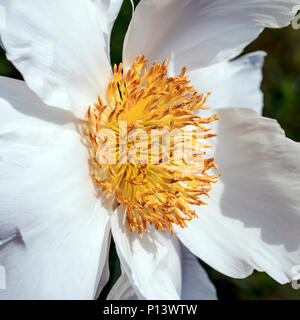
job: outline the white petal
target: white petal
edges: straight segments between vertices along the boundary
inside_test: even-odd
[[[98,94],[105,99],[107,86],[111,73],[109,58],[109,39],[113,20],[117,13],[121,0],[108,3],[106,0],[99,1],[79,0],[75,4],[73,0],[42,0],[38,1],[30,0],[26,1],[20,0],[0,0],[0,4],[4,7],[6,15],[6,28],[2,30],[1,37],[7,52],[7,56],[15,65],[23,75],[27,83],[47,104],[73,111],[78,117],[83,117],[89,105],[96,102]]]
[[[181,68],[187,64],[189,71],[233,58],[240,54],[244,48],[258,36],[265,26],[274,28],[287,26],[297,11],[296,4],[300,4],[299,0],[200,0],[168,0],[164,1],[148,0],[142,0],[137,7],[133,18],[130,24],[124,47],[123,59],[126,66],[130,66],[138,54],[143,54],[151,61],[155,60],[162,61],[168,57],[175,73],[180,72]]]
[[[196,257],[185,247],[181,244],[182,250],[182,287],[181,300],[217,300],[216,290],[214,286],[210,280],[206,272],[202,267]]]
[[[190,73],[191,84],[200,92],[206,93],[211,91],[211,95],[208,100],[208,105],[215,109],[229,107],[239,107],[252,109],[261,114],[263,106],[263,95],[260,89],[262,78],[262,70],[265,54],[264,52],[254,52],[232,61],[225,61],[208,67],[195,70]]]
[[[107,300],[138,300],[138,297],[135,292],[131,285],[129,280],[125,272],[121,272],[123,273],[121,275],[112,288],[107,297]]]
[[[109,252],[111,241],[111,234],[110,232],[108,238],[106,241],[106,253],[103,252],[103,255],[100,256],[98,276],[96,280],[96,282],[98,285],[95,294],[95,299],[98,299],[103,289],[106,285],[108,282],[110,277],[109,260]],[[106,257],[104,264],[103,263],[102,259],[104,258],[102,257]]]
[[[205,270],[201,266],[196,257],[186,248],[181,244],[182,259],[182,283],[181,300],[213,300],[217,299],[215,287],[214,286],[209,279]],[[125,272],[123,272],[111,290],[106,300],[138,300],[138,297],[135,292]]]
[[[24,81],[17,80],[10,78],[0,76],[0,93],[1,119],[0,134],[8,133],[14,130],[21,130],[21,128],[25,126],[30,127],[36,124],[40,126],[43,125],[48,126],[52,125],[60,128],[74,130],[76,119],[71,112],[55,108],[51,108],[43,104],[40,98],[33,93],[27,86]]]
[[[107,27],[106,32],[108,33],[107,44],[107,49],[109,49],[110,35],[114,23],[116,18],[117,18],[119,12],[123,1],[121,0],[90,0],[93,2],[97,5],[101,14],[105,13],[107,21]]]
[[[211,199],[205,200],[209,205],[195,208],[200,218],[191,220],[187,229],[176,229],[177,234],[181,241],[195,254],[220,272],[233,277],[240,278],[250,275],[254,269],[265,271],[278,282],[285,283],[292,279],[292,266],[300,264],[300,170],[299,166],[300,152],[300,144],[287,139],[276,121],[259,116],[256,112],[246,109],[231,108],[218,110],[221,116],[217,129],[218,136],[215,141],[216,147],[216,162],[220,168],[221,177],[210,193]]]
[[[137,231],[131,233],[127,224],[123,207],[119,206],[115,212],[111,219],[111,225],[113,237],[115,242],[118,255],[121,263],[139,299],[179,299],[181,291],[181,274],[180,247],[176,237],[165,234],[159,231],[155,231],[151,228],[144,231],[142,235],[138,235]]]
[[[0,211],[0,265],[5,266],[7,277],[6,290],[0,290],[0,299],[93,299],[97,288],[96,280],[102,272],[106,259],[109,228],[108,213],[99,203],[90,177],[86,147],[81,143],[79,135],[68,126],[62,125],[57,120],[64,122],[69,120],[64,111],[43,106],[36,114],[44,119],[32,118],[30,103],[38,110],[37,99],[30,91],[26,91],[24,82],[8,80],[15,83],[14,90],[6,91],[5,79],[1,78],[0,96],[7,99],[0,98],[1,118],[0,145],[0,192],[1,196]],[[45,121],[49,114],[49,122]]]

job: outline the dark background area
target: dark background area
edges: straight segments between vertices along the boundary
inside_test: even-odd
[[[287,136],[296,141],[300,141],[300,34],[300,30],[295,30],[290,26],[283,29],[269,29],[264,31],[260,37],[245,50],[247,52],[258,50],[265,50],[268,54],[264,68],[264,77],[262,87],[265,99],[264,115],[276,119],[285,131]],[[300,299],[300,290],[293,290],[290,284],[282,286],[278,284],[265,274],[256,272],[251,276],[246,279],[241,280],[237,280],[226,277],[214,270],[204,264],[204,265],[216,287],[220,299]],[[132,10],[129,0],[125,0],[112,32],[111,51],[111,58],[112,64],[121,62],[122,58],[122,46],[126,31],[131,18]],[[99,298],[104,300],[109,290],[120,274],[120,266],[113,242],[110,251],[110,265],[111,275],[110,280]],[[0,75],[14,78],[23,79],[19,73],[6,58],[3,49],[0,52]],[[140,0],[135,0],[135,6]]]

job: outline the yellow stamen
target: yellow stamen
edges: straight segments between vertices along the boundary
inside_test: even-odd
[[[219,118],[217,114],[204,119],[193,111],[208,108],[204,105],[209,95],[200,94],[189,84],[185,66],[179,76],[173,77],[167,77],[167,58],[162,64],[154,63],[150,69],[146,69],[147,59],[143,56],[138,56],[132,66],[127,72],[123,72],[122,64],[114,67],[114,74],[108,86],[107,93],[108,102],[105,106],[100,97],[93,107],[89,107],[88,111],[89,129],[88,135],[91,143],[93,166],[93,179],[102,189],[114,195],[119,203],[125,206],[127,219],[131,232],[137,229],[140,234],[146,229],[148,223],[155,225],[156,229],[168,230],[173,234],[173,224],[186,227],[186,221],[198,216],[188,205],[199,205],[206,204],[199,198],[203,195],[208,196],[209,191],[219,175],[209,175],[206,171],[212,168],[217,168],[213,158],[204,159],[204,149],[210,146],[200,141],[214,136],[205,125]],[[163,128],[183,133],[184,137],[174,137],[167,153],[163,142],[159,139],[155,147],[157,152],[153,152],[154,146],[152,139],[155,135],[154,130],[162,130]],[[116,140],[116,144],[108,137],[102,138],[103,129],[112,131]],[[182,159],[175,155],[178,150],[183,147],[188,151]],[[133,147],[137,147],[134,162],[127,160]],[[201,162],[194,154],[198,145],[203,149],[201,153]],[[99,151],[103,151],[104,146],[108,150],[106,155],[99,159]],[[117,157],[117,162],[110,162],[112,153]],[[144,131],[144,135],[132,132],[139,129]],[[199,136],[195,136],[195,128],[203,133]],[[123,135],[130,137],[124,144]],[[119,126],[126,121],[126,127]]]

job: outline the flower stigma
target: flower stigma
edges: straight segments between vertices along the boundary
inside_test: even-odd
[[[122,64],[114,67],[114,73],[107,89],[106,104],[99,96],[97,102],[88,108],[88,135],[91,148],[92,177],[96,185],[102,190],[114,196],[118,203],[123,205],[126,211],[126,217],[131,233],[136,229],[140,235],[149,223],[165,232],[169,230],[173,235],[173,224],[183,227],[187,226],[186,222],[197,216],[196,212],[189,206],[206,204],[200,199],[203,195],[208,196],[212,183],[216,182],[219,175],[212,175],[207,173],[210,168],[218,169],[213,158],[205,158],[205,149],[211,147],[205,143],[205,139],[216,136],[206,125],[215,120],[219,120],[218,115],[203,117],[193,111],[210,108],[205,106],[209,93],[205,95],[199,93],[190,85],[185,66],[179,75],[174,77],[168,77],[167,59],[161,64],[154,62],[151,67],[147,69],[147,59],[140,55],[125,73]]]

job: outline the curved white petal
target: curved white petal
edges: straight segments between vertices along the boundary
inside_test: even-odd
[[[181,291],[181,274],[180,247],[176,237],[160,232],[150,228],[141,235],[138,235],[137,231],[131,233],[127,224],[123,207],[119,206],[112,216],[111,221],[112,234],[115,242],[118,255],[121,263],[139,299],[179,299]]]
[[[262,78],[262,70],[264,59],[266,53],[262,52],[255,52],[243,56],[233,61],[226,61],[204,68],[193,70],[190,74],[191,83],[198,91],[203,93],[212,92],[208,100],[208,105],[215,109],[219,108],[232,107],[248,108],[256,111],[260,114],[262,113],[263,105],[263,95],[260,89]]]
[[[216,123],[218,136],[215,140],[216,150],[216,162],[220,168],[221,177],[210,193],[211,198],[206,201],[209,205],[195,208],[200,219],[193,219],[185,230],[177,228],[176,232],[181,241],[195,254],[220,272],[233,277],[240,278],[250,275],[254,269],[266,272],[280,283],[286,283],[292,279],[292,266],[300,264],[300,169],[299,165],[300,153],[300,144],[286,138],[283,131],[274,120],[259,116],[256,112],[247,109],[230,108],[218,110],[222,119]]]
[[[162,61],[168,57],[175,73],[180,72],[182,67],[187,65],[189,71],[233,58],[240,54],[244,48],[258,36],[265,26],[275,28],[288,25],[297,11],[296,4],[300,4],[300,0],[200,0],[167,0],[163,1],[149,0],[141,0],[136,10],[128,30],[124,47],[123,58],[126,67],[130,66],[138,54],[144,54],[151,62],[155,60]]]
[[[217,300],[216,290],[214,286],[210,280],[206,272],[200,264],[196,257],[183,245],[181,245],[182,251],[182,287],[181,300]]]
[[[49,107],[43,104],[40,98],[32,91],[28,87],[24,81],[17,80],[10,78],[0,76],[0,91],[1,117],[0,134],[8,133],[14,130],[21,130],[21,128],[25,126],[30,127],[37,125],[42,126],[48,126],[52,125],[64,129],[74,130],[75,124],[77,120],[72,113],[65,110]]]
[[[98,284],[95,294],[95,299],[98,299],[104,287],[105,287],[108,282],[110,277],[109,260],[109,252],[111,241],[111,232],[109,232],[109,234],[108,238],[106,242],[106,254],[104,251],[103,253],[100,257],[99,266],[98,276],[96,280],[96,284]],[[102,262],[103,257],[106,257],[104,263]]]
[[[93,299],[97,288],[97,280],[102,272],[106,258],[109,227],[109,220],[107,212],[99,203],[89,173],[89,168],[86,148],[82,143],[79,135],[66,124],[73,116],[62,110],[49,108],[42,105],[39,111],[38,98],[27,89],[24,82],[0,78],[0,106],[1,110],[0,153],[0,264],[6,268],[6,290],[0,290],[0,299]],[[6,80],[14,89],[7,91]],[[32,116],[33,109],[37,111],[38,118]]]
[[[182,275],[182,287],[180,299],[185,300],[217,300],[216,291],[214,286],[209,279],[205,270],[201,266],[196,257],[186,248],[181,244],[181,253]],[[138,300],[138,297],[135,292],[125,272],[121,271],[123,272],[111,290],[106,300]]]
[[[6,26],[1,32],[1,37],[7,52],[7,56],[21,72],[30,88],[34,90],[47,104],[73,111],[78,117],[84,117],[89,104],[95,103],[99,94],[105,99],[107,86],[111,73],[109,57],[109,38],[113,21],[122,2],[117,0],[110,2],[103,0],[78,0],[75,5],[74,0],[42,0],[38,1],[30,0],[26,1],[20,0],[0,0],[0,4],[5,9],[6,17]]]
[[[115,20],[117,17],[123,2],[122,0],[90,0],[93,2],[98,6],[98,10],[103,14],[103,12],[105,13],[106,17],[107,24],[107,28],[106,30],[104,29],[108,35],[107,39],[107,47],[109,50],[110,40],[110,36]]]
[[[135,292],[131,285],[129,280],[125,272],[121,272],[123,273],[121,275],[112,288],[107,297],[107,300],[138,300],[138,297]]]

